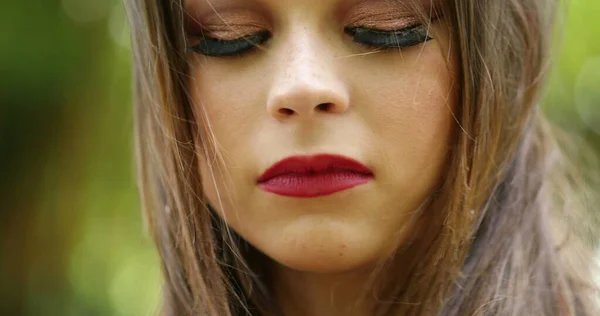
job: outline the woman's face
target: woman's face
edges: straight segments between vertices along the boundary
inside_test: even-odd
[[[189,16],[191,79],[189,89],[194,110],[202,117],[200,133],[204,143],[216,142],[216,149],[199,150],[201,176],[206,197],[231,228],[272,259],[292,269],[325,272],[345,271],[368,265],[389,254],[394,243],[412,237],[413,222],[410,217],[438,185],[447,159],[453,122],[452,65],[448,64],[448,39],[437,21],[422,27],[403,1],[369,0],[186,0],[186,10]],[[272,172],[265,173],[274,165],[289,157]],[[221,158],[224,168],[217,167]]]

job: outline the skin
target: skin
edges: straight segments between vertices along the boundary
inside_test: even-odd
[[[350,23],[361,24],[380,29],[395,29],[412,24],[415,18],[401,3],[358,0],[210,0],[187,0],[186,8],[193,20],[211,26],[211,37],[230,39],[268,29],[274,36],[261,48],[236,58],[207,57],[194,52],[190,53],[190,97],[201,126],[198,137],[205,144],[216,144],[217,151],[208,146],[198,147],[201,175],[206,197],[232,229],[274,261],[275,292],[287,315],[368,315],[372,302],[357,299],[375,263],[416,234],[416,225],[412,215],[438,185],[446,163],[454,121],[452,117],[452,65],[448,63],[448,37],[435,21],[431,26],[430,33],[433,40],[407,48],[377,52],[356,43],[342,29]],[[285,157],[320,153],[343,155],[358,160],[373,170],[375,178],[367,184],[326,196],[314,198],[291,198],[264,192],[256,183],[258,177],[273,164]]]

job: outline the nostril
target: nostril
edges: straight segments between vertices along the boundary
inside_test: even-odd
[[[331,103],[322,103],[317,106],[317,110],[320,111],[324,112],[328,112],[332,109],[334,105]]]
[[[287,108],[282,108],[277,111],[281,114],[286,116],[290,116],[294,114],[295,113],[294,110]]]

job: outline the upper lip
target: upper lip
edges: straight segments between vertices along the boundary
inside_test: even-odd
[[[331,171],[347,171],[365,174],[369,175],[373,175],[373,171],[363,164],[351,158],[339,155],[325,154],[318,154],[320,155],[306,156],[293,156],[285,158],[276,163],[269,168],[259,177],[258,182],[263,182],[275,177],[287,174],[297,173],[315,173]]]

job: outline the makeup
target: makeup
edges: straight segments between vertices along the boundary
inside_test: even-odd
[[[369,168],[357,161],[347,157],[334,155],[323,154],[314,156],[295,156],[284,159],[274,165],[266,171],[257,181],[259,187],[265,191],[279,195],[300,198],[309,198],[328,195],[355,187],[370,182],[374,177],[372,172]]]
[[[383,30],[399,30],[419,23],[413,11],[406,5],[400,2],[394,2],[379,0],[373,1],[364,1],[351,7],[347,13],[347,17],[343,23],[348,27],[358,26]]]

